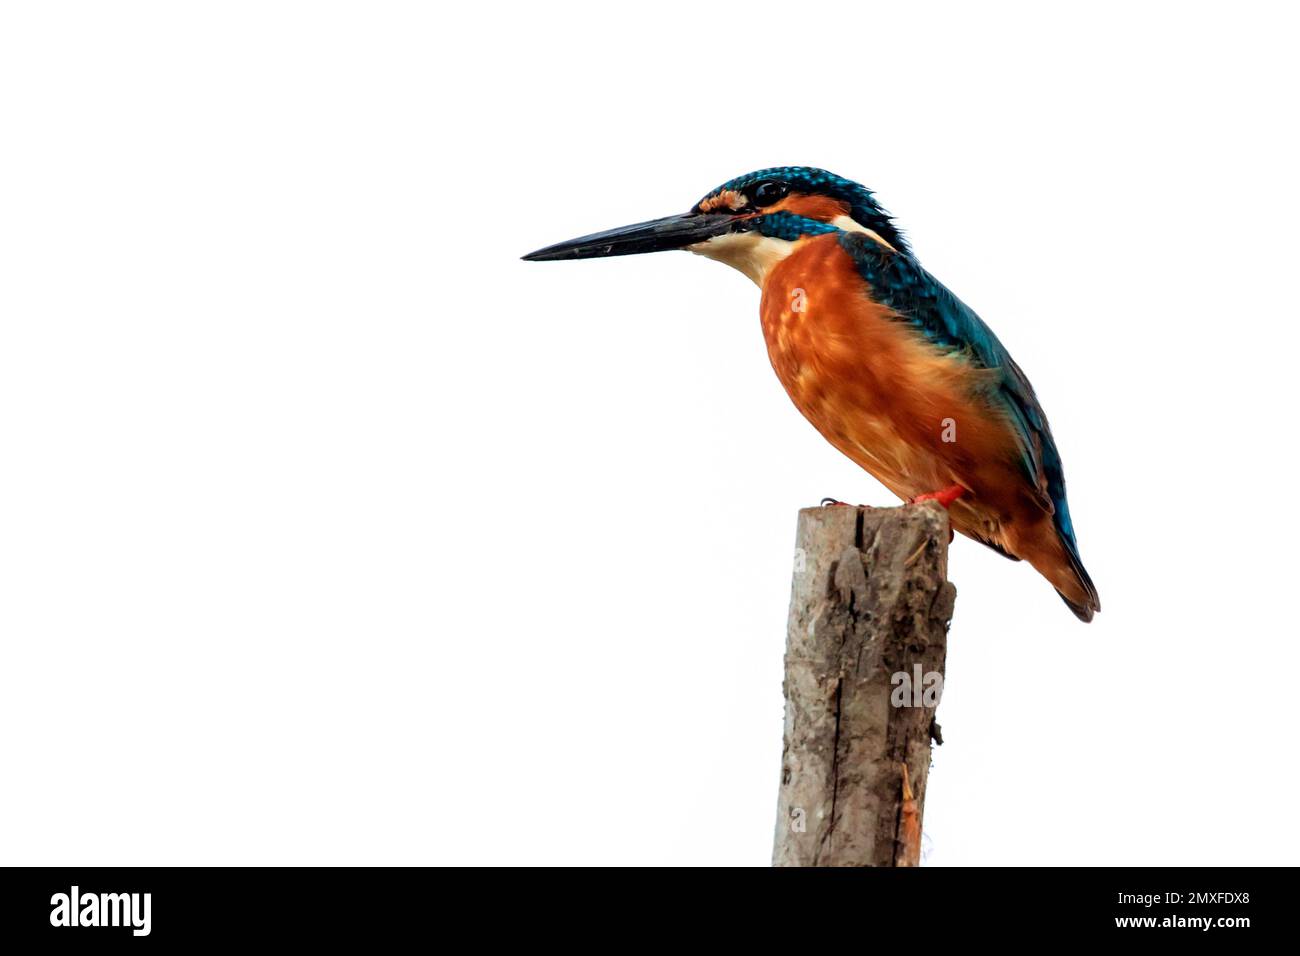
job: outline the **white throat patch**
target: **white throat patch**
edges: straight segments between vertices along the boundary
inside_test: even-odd
[[[767,272],[793,251],[794,242],[761,235],[755,232],[744,232],[727,234],[685,247],[691,252],[729,265],[745,274],[761,288]]]

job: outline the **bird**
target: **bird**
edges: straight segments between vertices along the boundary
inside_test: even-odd
[[[762,169],[724,182],[683,213],[600,232],[541,248],[522,257],[530,261],[575,260],[682,249],[732,266],[760,286],[760,323],[773,370],[800,413],[836,448],[905,502],[936,501],[949,511],[951,528],[1013,560],[1027,562],[1052,585],[1075,616],[1087,623],[1100,608],[1098,592],[1082,562],[1068,504],[1062,460],[1044,411],[1029,380],[987,323],[919,263],[907,238],[869,188],[817,167],[787,166]]]

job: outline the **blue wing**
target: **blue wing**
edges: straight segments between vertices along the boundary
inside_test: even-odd
[[[1030,382],[989,327],[975,313],[909,255],[887,249],[871,237],[860,233],[843,233],[837,238],[853,259],[862,278],[870,284],[874,298],[892,309],[940,348],[964,355],[975,366],[995,372],[990,387],[995,404],[1004,409],[1018,440],[1025,477],[1052,517],[1056,528],[1083,580],[1092,586],[1082,565],[1068,507],[1062,463],[1045,415]]]

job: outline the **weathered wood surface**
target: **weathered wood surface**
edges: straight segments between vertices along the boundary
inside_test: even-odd
[[[946,579],[949,523],[943,507],[933,503],[886,509],[834,506],[800,511],[785,663],[785,725],[783,760],[773,860],[775,866],[907,866],[919,863],[921,822],[929,770],[932,726],[942,681],[955,589]],[[913,799],[905,797],[904,775]]]

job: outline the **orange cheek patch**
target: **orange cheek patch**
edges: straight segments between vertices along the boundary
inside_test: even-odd
[[[840,216],[849,216],[850,208],[847,203],[825,196],[800,194],[796,193],[787,196],[778,203],[762,210],[766,213],[782,211],[807,218],[829,223]]]

